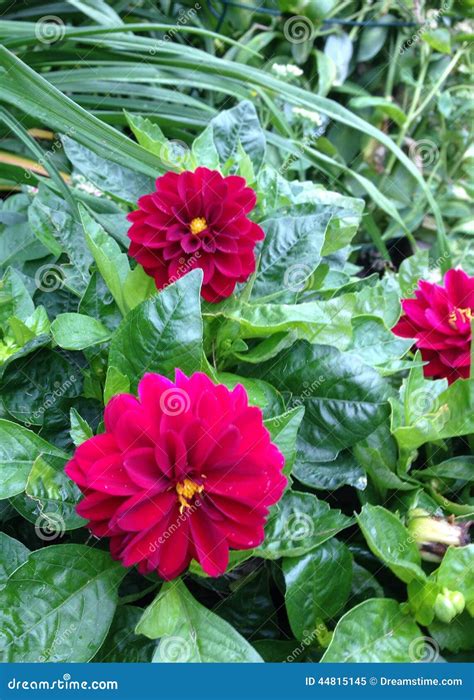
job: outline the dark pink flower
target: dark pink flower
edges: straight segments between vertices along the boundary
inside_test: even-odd
[[[138,397],[121,393],[110,401],[105,410],[105,432],[89,439],[77,448],[73,458],[66,466],[66,472],[80,487],[85,496],[76,511],[89,521],[89,529],[98,537],[109,536],[112,555],[126,566],[137,565],[141,573],[156,571],[163,579],[171,579],[179,575],[194,557],[209,576],[223,575],[228,563],[229,548],[242,550],[258,546],[264,540],[264,528],[269,506],[279,500],[287,483],[282,471],[284,459],[264,426],[260,409],[248,405],[247,393],[240,384],[232,392],[223,385],[215,385],[205,374],[197,373],[188,378],[177,369],[175,383],[158,374],[146,374],[139,384]]]
[[[424,373],[426,377],[448,378],[450,383],[459,378],[468,378],[470,374],[471,332],[471,320],[474,316],[474,278],[459,269],[451,269],[446,273],[443,286],[420,280],[414,298],[401,301],[404,314],[392,330],[396,335],[407,338],[414,338],[416,348],[420,349],[423,358],[428,364],[424,366]]]
[[[129,214],[128,218],[132,223],[128,233],[131,240],[129,252],[155,281],[159,290],[193,269],[201,268],[204,274],[202,295],[207,301],[217,302],[231,295],[237,283],[246,281],[255,270],[256,264],[254,250],[256,243],[264,238],[264,231],[246,216],[256,205],[256,195],[242,177],[234,176],[223,177],[219,172],[200,167],[193,172],[187,171],[180,174],[169,172],[156,180],[156,191],[139,198],[137,210]]]

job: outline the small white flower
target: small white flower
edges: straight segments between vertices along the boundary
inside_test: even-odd
[[[77,188],[91,195],[98,197],[102,196],[103,193],[83,176],[78,174],[74,174],[73,179],[74,184]]]
[[[320,114],[316,112],[308,110],[298,107],[293,107],[292,110],[293,113],[307,119],[320,127],[322,124],[322,118]]]
[[[302,76],[303,72],[298,66],[290,64],[285,65],[274,63],[272,66],[272,70],[277,73],[278,76],[282,77],[286,77],[290,76],[297,77]]]

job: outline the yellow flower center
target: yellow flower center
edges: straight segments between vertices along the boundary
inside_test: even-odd
[[[190,500],[197,494],[201,493],[205,487],[187,478],[182,482],[179,482],[176,486],[176,491],[178,495],[178,499],[180,504],[180,513],[184,512],[185,508],[190,508],[191,506]]]
[[[470,322],[474,317],[473,313],[471,308],[467,307],[468,308],[456,308],[450,313],[449,320],[450,325],[455,329],[457,329],[457,318],[458,318],[457,314],[459,314],[463,323]]]
[[[203,217],[197,217],[193,218],[189,225],[191,234],[197,235],[206,229],[208,225],[206,219]]]

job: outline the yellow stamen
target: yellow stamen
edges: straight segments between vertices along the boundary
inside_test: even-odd
[[[471,308],[467,307],[468,308],[455,308],[451,313],[449,317],[449,322],[451,326],[455,329],[457,329],[457,314],[459,314],[463,323],[470,322],[474,317],[473,313]]]
[[[179,510],[181,514],[183,513],[185,508],[190,508],[191,506],[190,500],[198,493],[198,494],[202,492],[205,486],[198,484],[191,480],[186,478],[183,482],[179,482],[176,486],[176,491],[178,495],[178,499],[180,504]]]
[[[197,217],[193,218],[189,225],[191,234],[197,235],[203,231],[207,228],[207,220],[203,217]]]

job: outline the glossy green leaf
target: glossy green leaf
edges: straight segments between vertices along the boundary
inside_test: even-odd
[[[196,601],[182,582],[178,580],[164,585],[157,597],[145,611],[136,628],[136,632],[160,641],[153,658],[154,662],[171,663],[259,662],[263,660],[249,643],[225,621]]]
[[[315,629],[320,621],[328,620],[339,617],[347,601],[351,589],[352,571],[352,556],[347,546],[333,538],[320,545],[302,557],[284,558],[282,565],[286,585],[285,602],[291,628],[297,639],[303,639],[308,636],[309,630]]]
[[[129,605],[119,605],[117,609],[105,641],[92,661],[96,663],[147,663],[151,661],[156,646],[155,642],[142,635],[137,635],[134,630],[143,613],[142,608]]]
[[[424,646],[424,639],[420,630],[410,616],[404,614],[399,603],[395,600],[378,598],[365,601],[346,613],[338,622],[331,642],[321,661],[329,663],[381,663],[409,663],[417,660],[416,654],[417,650],[416,645]]]
[[[30,552],[21,542],[0,531],[0,589],[5,585],[10,575],[26,561]]]
[[[300,439],[308,445],[315,448],[320,456],[318,461],[333,459],[337,452],[352,445],[372,432],[388,416],[387,388],[384,382],[373,369],[331,347],[306,343],[301,341],[294,345],[291,354],[283,353],[280,357],[263,367],[261,376],[278,388],[289,400],[305,406],[305,414],[300,432]]]
[[[87,662],[94,656],[106,636],[114,614],[117,600],[117,588],[126,571],[105,552],[87,546],[69,544],[50,546],[31,553],[27,561],[12,574],[0,595],[0,657],[3,662]]]
[[[134,392],[140,379],[147,371],[156,372],[174,377],[174,371],[177,366],[185,373],[191,373],[201,369],[202,357],[202,323],[200,309],[200,291],[202,272],[198,270],[188,274],[160,292],[157,296],[130,311],[112,337],[110,348],[109,363],[128,379]]]
[[[65,531],[75,529],[85,525],[86,521],[76,513],[76,507],[82,497],[80,489],[64,472],[65,461],[63,458],[40,454],[34,461],[25,486],[24,494],[19,494],[12,498],[12,503],[18,512],[35,525],[40,537],[47,542],[63,536]]]
[[[0,424],[0,498],[8,498],[22,492],[25,487],[32,467],[39,454],[50,455],[54,457],[68,459],[67,455],[31,431],[15,423],[1,419]]]
[[[255,551],[256,556],[274,560],[283,556],[290,557],[302,556],[352,524],[352,520],[335,509],[331,509],[329,505],[312,494],[288,490],[279,502],[271,508],[265,531],[265,541]]]
[[[94,318],[82,314],[70,313],[58,315],[51,325],[51,332],[56,343],[61,347],[68,350],[80,350],[106,342],[110,339],[110,332],[101,322]]]
[[[321,253],[326,231],[331,215],[329,210],[320,214],[304,216],[286,216],[264,221],[261,225],[265,233],[265,238],[259,250],[259,263],[252,290],[252,297],[261,297],[280,292],[300,292],[306,288],[309,279],[321,260]]]
[[[424,581],[426,577],[421,567],[421,557],[415,542],[408,531],[395,514],[381,506],[366,504],[357,518],[360,527],[372,552],[399,578],[407,584],[414,579]]]
[[[304,407],[297,406],[283,414],[266,420],[264,424],[270,433],[272,442],[274,442],[285,457],[284,473],[288,476],[291,474],[296,456],[296,443],[298,431],[304,414]]]
[[[225,163],[236,156],[239,144],[249,156],[257,170],[262,163],[265,153],[265,137],[260,125],[254,105],[249,101],[245,100],[229,110],[223,110],[211,120],[214,142],[218,152],[221,163]]]

